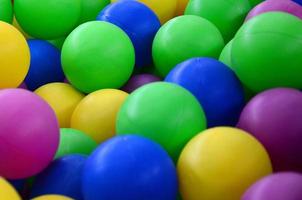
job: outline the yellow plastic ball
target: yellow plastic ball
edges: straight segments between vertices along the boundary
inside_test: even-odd
[[[21,27],[15,17],[14,15],[13,22],[13,26],[19,30],[23,35],[26,39],[30,39],[32,37],[28,35]]]
[[[30,59],[30,55],[29,48],[25,39],[23,35],[13,26],[7,23],[0,21],[0,89],[7,88],[12,88],[17,87],[21,84],[25,77],[29,69]]]
[[[262,145],[253,137],[249,134],[239,129],[224,127],[209,129],[194,137],[186,146],[181,154],[178,164],[178,169],[180,185],[180,190],[183,200],[239,200],[244,191],[256,181],[272,172],[272,166],[268,154]]]
[[[84,97],[84,95],[75,89],[70,85],[66,83],[50,83],[43,86],[42,86],[35,91],[35,93],[41,97],[51,106],[55,113],[59,122],[60,127],[63,128],[69,128],[70,126],[70,122],[72,114],[74,110],[78,104]]]
[[[177,3],[177,7],[176,12],[177,16],[182,15],[184,14],[186,7],[189,1],[190,0],[178,0]]]
[[[129,94],[120,90],[112,89],[103,89],[92,93],[87,96],[79,103],[74,112],[71,119],[71,127],[82,131],[86,133],[92,137],[96,142],[100,143],[114,136],[115,134],[115,127],[117,114],[121,106]]]
[[[162,24],[163,24],[174,17],[175,17],[177,5],[177,0],[138,0],[138,1],[143,3],[156,13]],[[119,0],[111,0],[111,2],[115,2]]]
[[[0,200],[21,200],[20,196],[18,194],[14,188],[4,179],[0,177]]]
[[[42,195],[44,196],[40,196],[33,199],[31,200],[74,200],[71,198],[59,195]]]

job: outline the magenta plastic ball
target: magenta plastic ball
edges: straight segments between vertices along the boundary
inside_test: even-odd
[[[242,200],[302,200],[302,174],[291,172],[285,172],[283,173],[279,173],[272,175],[266,177],[257,182],[247,190],[245,194],[243,195]]]
[[[4,90],[0,90],[0,176],[10,179],[19,179],[29,177],[35,175],[43,170],[53,159],[57,149],[59,141],[59,126],[54,112],[48,104],[37,95],[29,91],[22,89],[6,89]]]
[[[275,171],[298,171],[302,172],[302,98],[302,94],[299,90],[284,88],[278,88],[266,91],[257,95],[247,104],[242,113],[238,125],[238,127],[254,135],[266,148],[272,160],[273,166]]]
[[[275,11],[278,12],[285,12],[296,16],[302,19],[302,6],[290,0],[266,0],[251,10],[246,18],[246,21],[254,17],[263,13]]]
[[[131,77],[127,83],[123,86],[122,90],[123,90],[129,93],[133,92],[135,90],[140,87],[149,83],[161,81],[162,80],[158,77],[154,75],[148,74],[139,74]]]

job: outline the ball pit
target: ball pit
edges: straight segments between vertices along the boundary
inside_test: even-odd
[[[271,173],[272,169],[269,157],[263,146],[254,138],[247,133],[239,129],[223,127],[216,127],[218,128],[209,129],[194,137],[186,146],[181,154],[178,164],[178,171],[180,183],[180,191],[183,198],[187,200],[212,199],[215,200],[232,200],[239,199],[250,185],[259,179]]]
[[[0,115],[1,126],[0,127],[0,164],[0,174],[6,178],[13,179],[27,178],[40,172],[50,163],[54,156],[58,146],[59,140],[59,127],[54,113],[47,103],[33,93],[22,89],[8,89],[4,90],[0,90],[0,113],[6,113]]]
[[[51,83],[44,85],[36,90],[35,89],[35,93],[46,101],[52,108],[54,110],[61,128],[69,128],[70,126],[70,122],[72,114],[74,110],[80,101],[84,98],[83,94],[79,92],[70,85],[65,83]]]
[[[27,73],[29,68],[30,58],[30,54],[28,46],[25,39],[21,33],[15,28],[11,25],[4,22],[0,21],[0,45],[1,49],[0,60],[0,89],[6,88],[17,87],[21,84],[25,77]]]
[[[8,23],[11,23],[13,19],[13,9],[12,4],[10,0],[0,0],[0,20]]]
[[[66,76],[73,86],[83,92],[89,93],[100,89],[109,88],[119,88],[128,80],[132,73],[135,61],[135,55],[133,46],[130,39],[128,37],[123,31],[116,26],[106,22],[94,21],[85,23],[76,28],[66,39],[62,48],[62,65]]]
[[[83,182],[83,192],[85,200],[108,199],[139,200],[154,200],[175,200],[177,195],[177,179],[176,170],[172,161],[164,150],[157,144],[147,139],[141,137],[128,135],[130,136],[121,136],[110,139],[97,148],[88,159],[84,167]],[[100,169],[99,167],[101,163],[102,167]]]
[[[9,184],[6,180],[0,177],[0,199],[7,200],[21,200],[21,199],[17,192],[14,188],[14,187]]]
[[[172,69],[179,63],[184,61],[190,58],[204,56],[217,58],[222,50],[224,44],[223,39],[218,29],[210,22],[200,17],[196,16],[189,16],[183,16],[177,17],[171,20],[161,27],[155,37],[153,44],[153,57],[155,65],[158,70],[162,76],[166,76],[169,72]]]
[[[146,85],[138,89],[129,95],[119,111],[116,124],[118,134],[125,134],[134,133],[151,139],[161,144],[174,160],[176,162],[182,149],[189,140],[195,135],[206,128],[206,121],[204,113],[200,105],[193,95],[181,87],[170,83],[159,82]]]
[[[302,93],[298,90],[283,88],[269,90],[259,94],[255,97],[247,104],[242,113],[237,127],[244,129],[252,134],[263,144],[270,154],[275,171],[291,171],[293,170],[302,172],[302,148],[301,144],[302,140],[302,125],[300,121],[302,117]]]
[[[150,74],[139,74],[131,77],[127,83],[123,86],[122,90],[127,92],[130,93],[142,86],[147,84],[149,83],[161,81],[162,80],[158,77],[154,75]]]
[[[38,197],[31,200],[74,200],[71,198],[60,195],[45,195]]]

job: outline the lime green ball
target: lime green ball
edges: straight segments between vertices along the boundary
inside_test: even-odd
[[[82,0],[82,11],[80,21],[80,23],[83,23],[89,21],[96,20],[96,18],[99,13],[103,8],[109,4],[110,4],[110,0]]]
[[[13,10],[11,0],[0,0],[0,21],[4,21],[8,23],[12,23],[13,17]]]
[[[75,129],[65,128],[61,128],[60,131],[60,141],[59,145],[55,158],[58,158],[66,155],[73,154],[81,154],[88,155],[98,146],[96,142],[94,140],[84,133],[80,131]]]
[[[197,57],[209,57],[218,58],[219,55],[224,45],[223,39],[218,29],[210,22],[200,17],[196,16],[191,16],[187,15],[174,18],[161,27],[155,37],[153,44],[153,59],[156,67],[162,76],[166,76],[176,65],[190,58]]]
[[[241,82],[254,92],[260,92],[270,88],[281,87],[289,87],[301,89],[302,87],[302,80],[301,76],[302,72],[302,20],[290,14],[278,12],[272,12],[260,15],[252,19],[245,23],[235,36],[232,46],[232,50],[231,54],[232,58],[232,67],[235,71]]]
[[[25,32],[32,36],[36,38],[49,40],[59,38],[68,35],[75,27],[78,23],[81,13],[81,0],[15,0],[14,3],[15,15],[20,25]]]
[[[223,36],[225,41],[227,42],[232,39],[236,32],[240,27],[244,21],[247,14],[251,8],[250,4],[248,0],[190,0],[185,12],[186,15],[196,15],[204,18],[210,21],[218,27]]]
[[[106,22],[94,21],[85,23],[76,28],[66,39],[62,48],[62,63],[63,69],[68,80],[78,89],[83,92],[88,93],[101,89],[108,88],[119,88],[128,80],[132,73],[135,62],[135,57],[134,48],[128,36],[120,29],[116,26]]]
[[[126,134],[137,134],[151,139],[163,146],[175,162],[178,158],[181,151],[187,142],[194,136],[206,128],[206,120],[203,110],[198,102],[192,94],[178,85],[164,82],[153,83],[148,84],[134,91],[126,100],[118,114],[117,121],[117,134],[121,135]]]
[[[57,49],[61,50],[64,42],[66,38],[67,37],[62,37],[60,38],[47,41],[54,45]]]

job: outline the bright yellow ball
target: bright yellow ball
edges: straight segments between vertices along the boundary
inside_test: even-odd
[[[177,16],[182,15],[184,14],[186,7],[189,1],[190,0],[178,0],[177,3],[178,1],[177,5],[176,14]]]
[[[7,88],[12,88],[17,87],[21,84],[25,77],[28,71],[30,62],[30,55],[29,48],[25,39],[23,35],[13,26],[7,23],[0,21],[0,89]]]
[[[31,200],[74,200],[71,198],[59,195],[45,195],[43,196],[37,197]]]
[[[72,114],[74,110],[78,104],[84,97],[84,95],[75,89],[70,85],[65,83],[50,83],[43,86],[42,86],[35,91],[35,93],[41,97],[51,106],[55,113],[59,122],[60,127],[63,128],[69,128],[70,126],[70,122]]]
[[[21,199],[15,189],[4,179],[0,177],[0,200],[21,200]]]
[[[271,163],[268,154],[262,145],[253,137],[249,134],[239,129],[222,127],[209,129],[194,137],[186,146],[181,154],[178,164],[178,169],[181,193],[184,200],[239,200],[246,189],[259,179],[271,173],[272,169]]]
[[[82,131],[86,133],[92,137],[96,142],[100,143],[114,136],[115,134],[115,127],[117,114],[121,106],[125,100],[127,98],[128,94],[120,90],[112,89],[103,89],[92,93],[87,96],[79,103],[74,112],[72,116],[71,123],[71,127]]]

